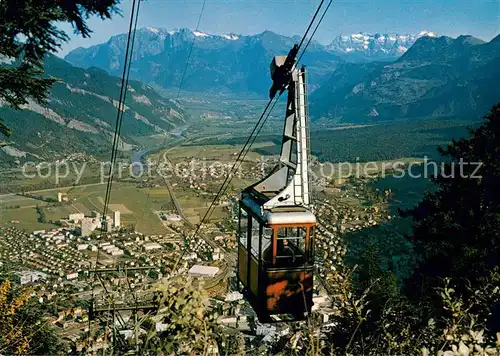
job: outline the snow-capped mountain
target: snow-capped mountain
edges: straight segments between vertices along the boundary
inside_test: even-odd
[[[184,89],[196,91],[212,90],[217,91],[245,92],[249,91],[266,95],[270,84],[269,63],[274,55],[286,55],[291,47],[301,39],[297,36],[289,37],[267,31],[253,35],[243,35],[234,33],[212,34],[200,30],[180,29],[168,29],[147,27],[137,30],[131,73],[132,78],[148,83],[153,83],[165,88],[176,88],[182,83]],[[402,56],[418,38],[426,37],[433,38],[437,36],[433,32],[423,31],[417,34],[372,34],[362,33],[340,36],[334,39],[330,45],[324,45],[312,40],[301,62],[309,67],[309,88],[312,92],[333,73],[338,64],[345,61],[352,62],[393,61]],[[74,65],[86,68],[94,66],[105,70],[114,75],[121,75],[127,34],[112,36],[107,42],[88,48],[79,48],[69,53],[65,58]],[[189,61],[188,71],[182,80],[188,57]]]
[[[183,89],[196,91],[237,92],[254,92],[267,96],[270,84],[269,64],[274,55],[286,55],[298,39],[280,35],[269,31],[253,35],[242,35],[234,33],[210,34],[200,30],[180,29],[169,30],[158,28],[147,27],[137,30],[131,73],[132,78],[166,88],[178,88],[182,80]],[[126,33],[111,37],[107,42],[88,48],[79,48],[70,52],[64,59],[75,65],[86,68],[94,66],[105,70],[114,75],[121,75],[127,36]],[[344,61],[335,54],[326,50],[324,46],[312,41],[302,61],[309,69],[310,76],[309,89],[313,90],[335,70],[337,64]],[[189,63],[185,77],[183,75],[188,57]]]
[[[347,35],[341,35],[335,38],[326,48],[330,51],[340,55],[349,60],[362,60],[366,61],[375,60],[392,60],[398,58],[403,54],[421,37],[437,37],[436,33],[428,31],[422,31],[417,34],[381,34],[359,33]]]

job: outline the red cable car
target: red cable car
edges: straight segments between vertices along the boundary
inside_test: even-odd
[[[263,322],[304,320],[311,311],[312,301],[314,254],[314,230],[316,219],[310,208],[310,189],[308,175],[309,137],[307,118],[306,67],[296,68],[295,59],[298,47],[296,45],[287,56],[276,56],[271,63],[271,76],[274,83],[269,93],[272,99],[278,91],[288,90],[286,117],[279,163],[264,179],[243,190],[239,204],[238,251],[237,275],[244,288],[244,294],[256,312],[259,320]]]

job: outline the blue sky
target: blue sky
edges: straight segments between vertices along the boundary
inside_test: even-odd
[[[364,1],[334,0],[331,7],[315,37],[321,43],[330,43],[332,38],[340,34],[367,32],[417,33],[424,30],[455,37],[461,34],[470,34],[488,41],[500,32],[500,0],[479,1],[475,0],[378,0]],[[289,36],[303,33],[320,1],[316,0],[207,0],[200,25],[200,30],[212,34],[217,34],[233,32],[241,34],[253,34],[268,30]],[[169,29],[185,27],[195,29],[203,0],[144,0],[141,5],[138,27],[161,27]],[[123,11],[123,17],[117,16],[112,20],[89,19],[89,24],[94,32],[91,39],[83,39],[73,35],[68,43],[64,44],[60,54],[64,55],[71,50],[81,46],[86,47],[107,41],[110,36],[127,32],[132,0],[121,0],[120,7]],[[71,25],[64,25],[60,27],[72,35]]]

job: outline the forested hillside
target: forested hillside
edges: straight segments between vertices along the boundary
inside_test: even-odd
[[[45,60],[46,75],[58,79],[57,83],[52,87],[48,102],[42,105],[30,100],[23,110],[14,110],[4,105],[0,109],[0,115],[8,127],[12,129],[12,136],[4,139],[7,146],[2,148],[3,162],[18,159],[40,159],[53,158],[71,153],[82,152],[93,155],[108,154],[111,146],[112,135],[114,131],[117,112],[117,105],[120,93],[120,78],[108,75],[105,71],[95,68],[84,69],[75,67],[57,57],[50,55]],[[162,134],[185,122],[186,114],[176,102],[162,97],[150,87],[139,82],[133,81],[129,84],[122,125],[120,150],[131,150],[136,143],[133,137],[157,134]]]

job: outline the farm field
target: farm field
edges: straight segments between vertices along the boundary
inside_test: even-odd
[[[72,202],[67,205],[55,205],[39,200],[13,195],[0,196],[0,226],[14,226],[29,231],[53,228],[58,226],[48,223],[41,223],[37,221],[37,206],[41,207],[45,213],[46,221],[56,221],[63,218],[67,218],[70,213],[83,213],[89,216],[93,210],[102,214],[106,189],[106,184],[100,184],[35,192],[31,193],[42,197],[56,199],[58,192],[66,192]],[[165,233],[166,229],[154,211],[165,210],[165,205],[172,209],[171,199],[168,189],[162,186],[150,188],[137,188],[135,183],[114,182],[112,189],[108,216],[114,210],[119,210],[121,214],[121,221],[123,226],[134,225],[137,231],[147,234],[160,234]],[[211,195],[202,195],[195,191],[178,184],[173,190],[182,209],[186,211],[186,215],[194,222],[198,221],[213,198]],[[228,212],[220,208],[216,208],[212,215],[213,219],[223,218]]]
[[[43,206],[47,221],[65,218],[71,213],[79,212],[89,215],[93,210],[102,213],[106,187],[105,185],[80,186],[76,187],[37,193],[46,197],[56,198],[59,191],[66,192],[72,201],[70,205],[54,206],[49,206],[45,203],[35,200],[31,202],[22,197],[17,200],[10,198],[8,204],[12,205],[23,204],[32,204],[18,209],[0,210],[0,226],[11,225],[10,220],[16,219],[20,221],[17,226],[28,230],[55,227],[55,225],[37,223],[36,204]],[[152,211],[159,210],[168,194],[164,194],[167,188],[152,188],[148,199],[149,188],[136,188],[135,184],[116,182],[113,186],[110,201],[110,212],[114,207],[122,212],[121,219],[123,226],[135,224],[138,231],[151,234],[165,233],[165,229],[158,218]]]
[[[213,145],[193,145],[180,146],[148,156],[152,162],[156,162],[159,154],[162,161],[164,153],[174,163],[184,162],[188,159],[194,159],[212,161],[216,160],[223,163],[232,164],[243,146],[244,145],[233,145],[229,144]],[[276,146],[273,142],[267,141],[269,142],[263,142],[255,143],[251,148],[262,148]],[[249,151],[245,159],[247,161],[254,161],[260,158],[262,155],[252,151]]]

